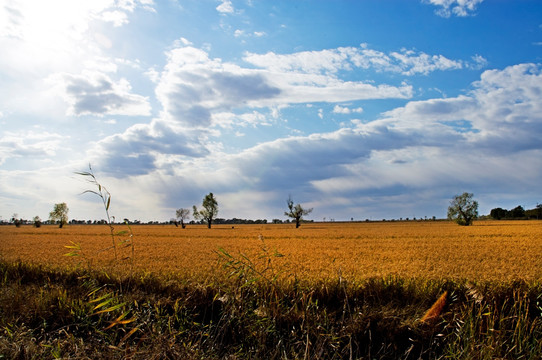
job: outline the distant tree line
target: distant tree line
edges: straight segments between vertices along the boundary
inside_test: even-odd
[[[534,209],[525,210],[522,206],[518,206],[510,210],[505,209],[501,208],[495,208],[490,211],[490,217],[497,220],[506,219],[542,219],[542,204],[538,204]]]

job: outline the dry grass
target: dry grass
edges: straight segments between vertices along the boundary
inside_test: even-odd
[[[204,226],[189,226],[185,229],[168,226],[136,226],[132,228],[135,239],[135,269],[169,277],[179,275],[189,278],[207,278],[219,269],[217,250],[221,248],[233,255],[244,254],[254,260],[261,254],[262,238],[269,251],[279,251],[285,257],[273,258],[275,270],[281,270],[285,276],[308,280],[321,280],[343,278],[353,280],[393,275],[406,278],[488,280],[508,281],[513,280],[539,280],[542,276],[542,263],[539,259],[542,249],[542,221],[480,221],[469,227],[461,227],[449,222],[418,222],[346,223],[304,224],[297,230],[291,225],[252,225],[218,226],[208,229]],[[0,227],[0,256],[7,261],[21,261],[57,267],[72,267],[75,262],[73,258],[62,256],[69,251],[64,246],[72,242],[79,243],[93,267],[110,267],[113,262],[112,251],[98,252],[112,244],[108,226],[71,225],[61,229],[54,226],[44,226],[40,228],[4,226]]]

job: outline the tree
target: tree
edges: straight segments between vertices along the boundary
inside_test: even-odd
[[[34,223],[34,227],[38,228],[41,227],[41,218],[39,216],[35,216],[33,219]]]
[[[295,219],[297,229],[300,225],[300,222],[303,218],[303,216],[307,215],[313,211],[313,209],[312,208],[308,209],[303,209],[303,207],[299,204],[294,205],[294,202],[290,196],[287,201],[288,209],[284,214],[289,217],[293,219]]]
[[[523,207],[519,205],[510,211],[510,213],[511,217],[516,219],[525,217],[525,211]]]
[[[184,229],[186,225],[184,224],[184,220],[186,220],[188,219],[190,215],[190,211],[189,209],[181,208],[176,210],[176,218],[180,223],[182,228]],[[174,225],[178,226],[176,221]]]
[[[11,221],[16,227],[20,227],[22,223],[22,219],[18,219],[18,214],[16,213],[15,212],[12,216]]]
[[[59,228],[62,228],[64,224],[68,223],[68,212],[69,210],[66,203],[60,203],[54,205],[54,209],[50,212],[49,216],[50,220],[54,222],[57,221],[59,224]]]
[[[448,219],[456,221],[459,225],[468,226],[472,224],[472,221],[478,217],[478,202],[472,199],[474,194],[465,192],[461,195],[456,195],[450,203],[450,205],[448,208]]]
[[[193,207],[193,215],[196,220],[202,219],[206,221],[209,229],[211,228],[212,220],[217,216],[218,212],[218,204],[216,199],[214,198],[213,193],[210,193],[204,197],[202,204],[202,209],[199,211],[195,205]]]
[[[490,216],[494,219],[499,220],[506,217],[508,212],[506,209],[500,208],[495,208],[490,211]]]

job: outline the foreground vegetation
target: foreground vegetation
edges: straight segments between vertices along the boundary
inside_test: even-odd
[[[0,262],[1,287],[0,300],[0,355],[8,359],[65,358],[197,359],[201,358],[256,359],[435,359],[442,358],[475,359],[505,358],[512,359],[539,359],[542,352],[541,284],[524,282],[504,283],[476,283],[445,281],[429,281],[388,277],[352,283],[339,278],[327,282],[282,284],[255,271],[245,259],[234,257],[222,264],[231,271],[229,281],[216,283],[169,282],[149,276],[114,278],[98,272],[75,272],[51,270],[40,266]],[[444,308],[437,310],[433,319],[419,320],[444,291],[448,294]]]
[[[89,226],[0,228],[0,359],[84,358],[151,359],[421,359],[539,359],[542,355],[542,292],[540,254],[540,222],[477,222],[474,226],[462,227],[446,222],[405,223],[323,224],[306,225],[295,231],[294,226],[277,225],[205,228],[199,227],[150,226],[134,227],[128,242],[119,236],[117,257],[111,249],[111,232],[107,227]],[[76,257],[63,256],[67,251],[78,253]]]

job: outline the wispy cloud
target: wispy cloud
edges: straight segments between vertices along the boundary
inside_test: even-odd
[[[62,141],[66,139],[63,136],[45,131],[41,132],[33,131],[23,131],[18,133],[10,132],[5,132],[0,139],[0,166],[9,158],[20,158],[24,157],[42,161],[45,158],[55,155],[57,151],[62,149]]]
[[[352,109],[348,107],[344,107],[336,104],[333,110],[334,113],[342,114],[361,113],[363,112],[363,109],[360,107]]]
[[[471,15],[476,11],[477,6],[485,0],[424,0],[422,1],[439,7],[439,9],[435,12],[440,16],[448,18],[452,15],[463,17]]]
[[[350,70],[354,68],[371,69],[381,72],[399,73],[409,76],[420,74],[426,75],[435,71],[456,70],[471,66],[470,61],[450,59],[442,55],[430,55],[419,51],[404,49],[387,53],[369,48],[365,43],[358,47],[346,47],[317,51],[308,51],[291,54],[277,54],[270,52],[263,54],[246,53],[244,60],[256,66],[274,71],[295,71],[313,74],[334,74],[341,70]],[[483,57],[477,56],[473,61],[476,65],[483,64]]]

